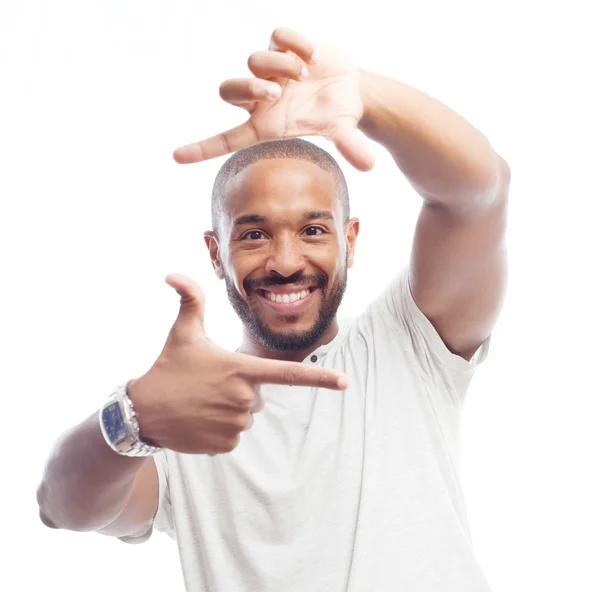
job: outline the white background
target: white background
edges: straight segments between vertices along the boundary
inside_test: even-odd
[[[1,281],[2,462],[1,473],[2,549],[1,590],[183,590],[175,543],[159,532],[146,545],[132,546],[99,535],[47,530],[38,520],[35,492],[46,456],[58,434],[96,409],[117,383],[145,372],[158,354],[179,306],[177,296],[162,280],[176,270],[198,278],[208,297],[207,328],[212,339],[234,349],[241,331],[220,283],[213,277],[201,233],[210,226],[210,189],[223,159],[183,168],[171,160],[172,149],[231,127],[245,120],[245,113],[219,101],[218,86],[223,79],[245,75],[248,54],[266,47],[273,27],[287,25],[347,52],[363,67],[403,80],[448,104],[479,128],[511,165],[513,176],[509,235],[511,274],[509,294],[488,361],[482,366],[467,397],[463,426],[463,477],[476,553],[495,591],[599,591],[600,524],[598,343],[599,318],[598,147],[598,42],[592,2],[548,3],[505,1],[333,2],[126,0],[34,2],[3,0],[0,10],[0,113]],[[334,151],[349,179],[352,212],[363,224],[342,314],[358,314],[406,261],[420,201],[383,149],[373,146],[378,161],[373,173],[354,172]]]

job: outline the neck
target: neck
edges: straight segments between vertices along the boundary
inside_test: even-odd
[[[319,347],[331,342],[335,337],[339,330],[337,319],[334,318],[330,325],[321,338],[307,349],[293,352],[281,352],[270,349],[260,343],[254,334],[244,326],[243,333],[242,343],[238,351],[245,354],[263,358],[273,359],[287,361],[295,361],[299,362],[303,360]]]

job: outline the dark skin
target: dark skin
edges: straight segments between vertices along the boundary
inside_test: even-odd
[[[336,178],[313,163],[300,160],[282,159],[270,159],[258,162],[248,167],[227,184],[220,232],[205,232],[205,239],[216,274],[221,280],[227,275],[235,288],[255,313],[273,332],[308,331],[315,323],[324,300],[345,280],[347,269],[352,266],[360,222],[356,217],[345,223],[337,194]],[[322,274],[327,275],[327,285],[321,290],[317,290],[306,307],[294,314],[275,311],[256,288],[246,293],[244,282],[248,280],[260,282],[268,277],[287,278],[296,274],[303,276]],[[241,351],[255,356],[300,361],[317,347],[332,340],[339,330],[335,318],[322,337],[309,348],[298,352],[279,352],[268,349],[245,324]],[[235,221],[248,215],[261,216],[265,221]],[[304,286],[297,284],[298,292]]]

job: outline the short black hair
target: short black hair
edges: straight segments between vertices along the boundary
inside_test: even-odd
[[[213,231],[218,232],[220,222],[223,211],[223,196],[226,183],[247,167],[261,160],[283,158],[296,159],[308,161],[333,174],[337,180],[338,194],[345,224],[350,218],[348,191],[346,181],[342,171],[335,159],[327,152],[309,141],[296,138],[263,142],[238,151],[225,162],[217,174],[213,188],[211,205]]]

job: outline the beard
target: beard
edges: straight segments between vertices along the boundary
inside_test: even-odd
[[[324,290],[327,284],[327,276],[323,274],[305,276],[300,274],[295,274],[286,278],[271,277],[260,280],[244,280],[244,289],[249,296],[253,291],[253,286],[267,287],[271,285],[301,284],[303,285],[316,284],[315,290],[320,290],[323,295],[317,318],[310,329],[302,331],[292,329],[288,331],[275,331],[269,328],[249,301],[245,300],[235,287],[227,274],[225,274],[226,289],[229,300],[236,313],[246,328],[251,331],[261,344],[270,350],[283,353],[299,352],[313,347],[321,338],[330,326],[336,315],[345,291],[347,282],[347,264],[344,268],[344,274],[339,284],[327,295]],[[297,320],[297,315],[284,315],[283,320],[291,324]]]

